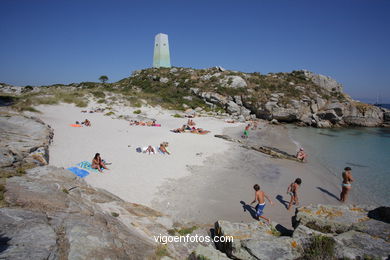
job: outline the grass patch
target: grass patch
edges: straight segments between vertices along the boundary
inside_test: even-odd
[[[335,247],[335,243],[334,239],[324,236],[318,235],[320,236],[314,236],[311,240],[310,244],[304,249],[304,254],[303,259],[316,259],[320,260],[324,259],[325,260],[336,259],[334,255]]]
[[[4,196],[5,190],[6,192],[5,186],[4,184],[0,184],[0,207],[4,207],[6,204],[4,200]]]
[[[109,116],[114,115],[116,114],[112,111],[108,112],[104,115],[107,116]]]
[[[177,113],[173,115],[173,117],[178,118],[183,118],[183,116],[179,114],[178,115]]]
[[[98,103],[102,104],[100,103],[105,103],[105,100],[104,99],[100,99],[96,102]]]
[[[65,188],[63,188],[62,191],[67,194],[69,194],[69,191]]]
[[[159,259],[165,256],[170,256],[170,254],[169,253],[166,245],[160,245],[158,246],[157,247],[155,251],[155,257],[156,255],[157,259]]]
[[[138,103],[133,104],[134,107],[140,108],[143,106],[141,104],[137,102]]]
[[[119,217],[119,213],[113,212],[111,212],[111,215],[114,217]]]
[[[184,236],[188,234],[190,234],[199,227],[196,226],[191,226],[193,227],[183,228],[175,231],[182,236]]]
[[[140,110],[136,110],[132,112],[135,114],[141,114],[142,111]]]

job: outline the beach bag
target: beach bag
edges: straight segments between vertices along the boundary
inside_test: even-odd
[[[136,152],[141,153],[142,151],[141,147],[137,147],[136,150]]]

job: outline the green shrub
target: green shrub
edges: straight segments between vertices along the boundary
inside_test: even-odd
[[[63,188],[62,191],[67,194],[69,194],[69,191],[65,188]]]
[[[173,117],[178,118],[183,118],[183,116],[179,114],[178,115],[177,113],[173,115]]]
[[[304,248],[304,259],[316,259],[320,260],[324,259],[335,259],[334,252],[335,247],[335,243],[334,239],[329,237],[319,235],[317,236],[313,236],[310,243],[307,247]]]
[[[105,100],[104,99],[100,99],[96,102],[100,104],[102,103],[105,103]]]
[[[108,112],[104,115],[106,116],[110,116],[116,114],[112,111]]]
[[[139,114],[143,111],[139,110],[136,110],[132,112],[135,114]]]
[[[106,95],[105,94],[103,91],[92,91],[91,93],[97,98],[105,98]]]
[[[119,214],[115,212],[111,212],[111,215],[114,217],[119,217]]]
[[[195,230],[197,229],[197,226],[191,226],[193,227],[183,228],[179,230],[176,230],[176,232],[182,236],[184,236],[188,234],[190,234]]]

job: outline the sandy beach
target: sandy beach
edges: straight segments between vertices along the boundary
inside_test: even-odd
[[[173,117],[174,112],[148,107],[141,108],[145,117],[156,120],[162,127],[130,126],[128,121],[107,116],[102,113],[82,113],[81,111],[99,107],[93,105],[87,109],[79,108],[69,104],[63,104],[55,106],[40,106],[36,108],[42,112],[38,117],[54,129],[54,139],[50,149],[50,165],[67,168],[84,161],[91,161],[95,153],[99,152],[106,161],[112,163],[103,173],[92,173],[85,178],[86,182],[95,187],[105,189],[127,201],[147,205],[170,215],[175,219],[205,224],[210,224],[219,219],[242,222],[255,221],[251,216],[252,209],[248,205],[254,198],[253,184],[258,183],[274,202],[272,206],[268,204],[265,210],[265,215],[287,227],[291,227],[291,218],[295,210],[287,211],[285,206],[290,197],[286,194],[287,186],[298,176],[304,181],[300,193],[300,205],[317,204],[341,204],[337,200],[340,190],[340,178],[331,174],[323,167],[313,160],[303,164],[292,161],[271,158],[258,152],[245,149],[236,144],[214,137],[215,134],[226,134],[236,138],[240,137],[244,124],[240,123],[228,124],[224,120],[208,117],[198,117],[194,119],[198,127],[211,131],[207,136],[188,133],[177,134],[169,131],[184,124],[187,119]],[[262,122],[259,130],[251,131],[247,142],[272,146],[294,154],[297,147],[289,137],[287,128]],[[149,145],[157,146],[164,141],[169,142],[170,155],[149,155],[136,152],[136,148]],[[134,108],[122,107],[113,107],[115,115],[135,117]],[[91,127],[74,128],[69,125],[87,118],[93,123]],[[350,202],[359,202],[352,191]]]

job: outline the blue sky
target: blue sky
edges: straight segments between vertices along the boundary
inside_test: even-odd
[[[218,65],[234,70],[266,73],[306,69],[333,77],[344,85],[346,92],[359,99],[375,99],[379,93],[383,101],[390,102],[390,0],[336,0],[332,1],[298,0],[238,1],[234,0],[208,1],[196,0],[137,1],[61,0],[0,0],[0,82],[18,85],[41,85],[87,81],[96,81],[100,75],[107,75],[111,82],[130,76],[131,71],[151,67],[153,58],[153,42],[155,34],[161,32],[169,34],[172,66],[204,68]]]

